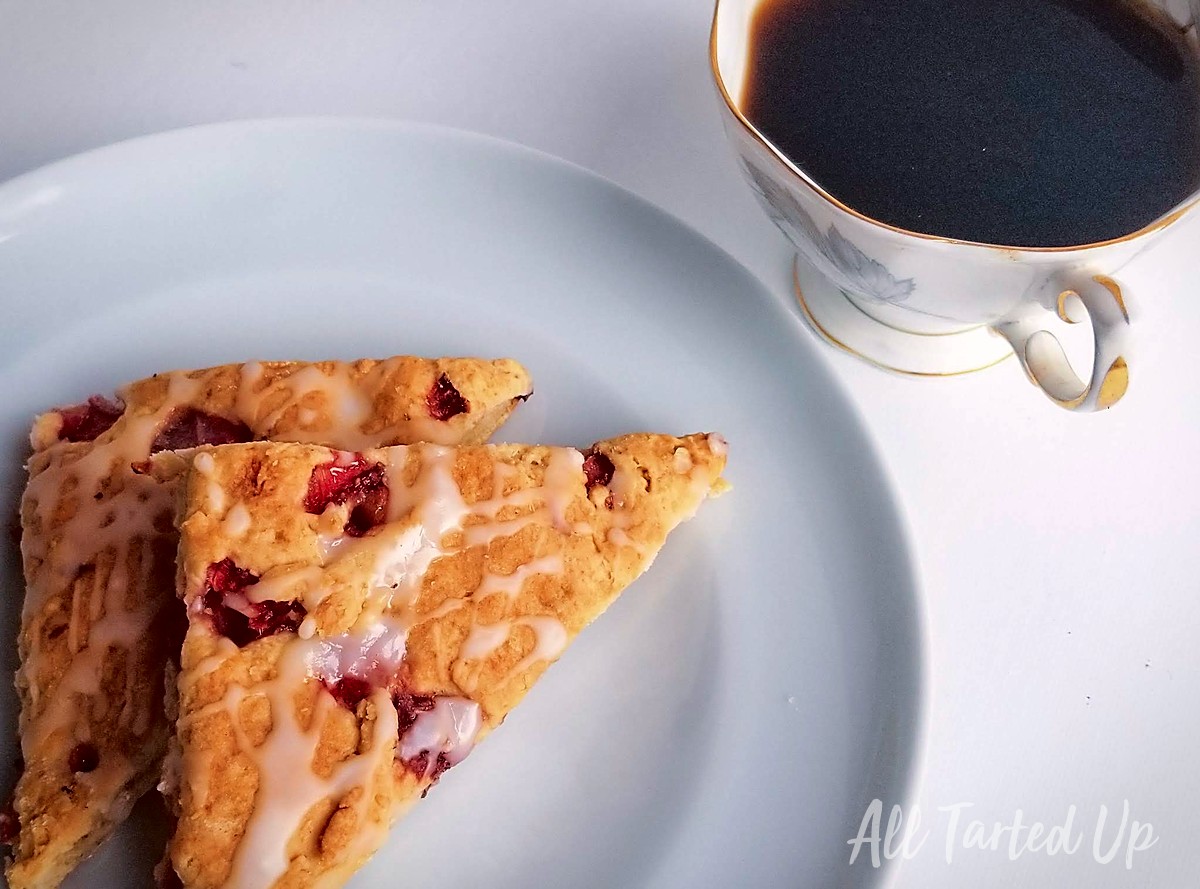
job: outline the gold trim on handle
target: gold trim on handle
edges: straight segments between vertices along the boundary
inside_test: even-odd
[[[1123,296],[1121,286],[1112,278],[1106,275],[1095,275],[1093,280],[1108,290],[1121,310],[1125,320],[1129,322],[1129,314]]]
[[[1062,291],[1058,294],[1056,311],[1059,318],[1069,324],[1075,324],[1080,322],[1070,317],[1066,310],[1066,299],[1072,296],[1078,296],[1075,290],[1067,289]]]
[[[1036,316],[1029,313],[1000,323],[995,329],[1007,339],[1019,356],[1027,377],[1053,401],[1060,406],[1072,410],[1083,408],[1099,411],[1110,408],[1123,398],[1129,387],[1129,369],[1119,337],[1130,321],[1120,285],[1108,276],[1096,275],[1060,290],[1057,296],[1057,316],[1070,323],[1077,323],[1066,312],[1066,300],[1073,295],[1080,299],[1091,320],[1094,345],[1094,364],[1087,382],[1081,380],[1065,354],[1055,334],[1041,326]],[[1055,345],[1057,351],[1050,349],[1047,339]],[[1039,347],[1034,354],[1035,337]]]
[[[1129,373],[1127,363],[1124,358],[1119,356],[1114,361],[1107,372],[1101,384],[1097,399],[1099,409],[1107,409],[1121,399],[1127,391],[1129,383]]]

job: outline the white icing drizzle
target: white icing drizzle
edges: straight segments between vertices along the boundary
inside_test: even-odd
[[[613,498],[613,507],[612,514],[617,523],[621,524],[620,517],[622,510],[632,501],[634,492],[643,484],[640,474],[636,476],[622,467],[617,467],[608,486],[610,493]]]
[[[251,518],[248,510],[244,503],[239,502],[229,509],[222,523],[222,532],[227,536],[234,539],[241,538],[250,530]]]
[[[31,626],[56,590],[71,588],[73,599],[66,640],[72,657],[57,685],[40,688],[41,654],[37,632],[30,635],[30,649],[20,668],[27,678],[31,705],[22,712],[22,747],[27,760],[32,760],[50,735],[63,728],[76,740],[88,740],[88,708],[77,697],[99,697],[104,660],[110,647],[133,651],[139,647],[164,600],[145,593],[153,570],[153,543],[169,534],[174,497],[173,487],[133,471],[130,465],[147,460],[152,442],[172,411],[196,396],[199,383],[179,373],[169,376],[164,403],[155,411],[132,415],[127,410],[120,433],[85,446],[52,444],[46,467],[28,482],[24,502],[35,504],[34,514],[43,532],[22,534],[22,553],[28,580],[22,625]],[[149,727],[154,702],[136,695],[137,670],[127,669],[117,724],[137,735]],[[104,555],[113,562],[110,572],[80,573]],[[99,772],[112,764],[102,755]],[[120,781],[119,768],[112,779]]]
[[[578,452],[564,449],[552,453],[542,486],[502,494],[504,482],[515,471],[501,463],[495,467],[493,498],[467,505],[452,475],[456,451],[431,444],[388,449],[383,455],[389,492],[387,524],[360,538],[319,535],[319,548],[328,577],[337,577],[340,562],[358,564],[365,554],[373,564],[368,583],[367,613],[390,613],[415,601],[429,567],[435,559],[461,551],[464,547],[484,545],[499,537],[515,534],[527,525],[548,518],[562,531],[567,504],[580,487],[582,457]],[[519,567],[513,575],[503,576],[487,572],[474,597],[512,588],[508,595],[515,597],[526,577],[539,573],[559,573],[562,569],[561,555],[550,555]],[[501,522],[494,519],[505,508],[533,506],[540,503],[541,507],[519,518]],[[411,486],[401,483],[410,455],[420,460],[420,470]],[[321,602],[311,590],[302,601],[311,610]],[[450,534],[460,534],[463,542],[456,546],[443,545]],[[450,599],[448,605],[459,608],[464,600]]]
[[[525,626],[533,630],[535,637],[535,647],[513,667],[502,681],[506,682],[540,661],[554,661],[562,654],[569,640],[568,633],[561,621],[551,616],[525,616],[488,625],[474,625],[460,651],[460,659],[465,661],[487,659],[508,641],[516,627]]]
[[[461,423],[441,421],[422,415],[403,419],[388,427],[369,433],[362,428],[373,418],[373,395],[388,386],[387,376],[394,367],[388,362],[381,362],[356,378],[349,363],[337,363],[326,369],[313,364],[268,384],[263,385],[264,368],[260,362],[243,365],[238,395],[237,411],[242,421],[270,437],[276,424],[290,411],[294,411],[298,427],[287,429],[288,441],[322,444],[360,451],[404,441],[425,441],[447,445],[456,443],[461,437]],[[271,404],[271,410],[263,414],[264,404]]]
[[[706,436],[711,453],[722,460],[728,456],[728,444],[724,437],[717,433],[711,433]]]
[[[239,391],[239,412],[247,422],[252,419],[264,429],[271,430],[289,409],[297,409],[297,418],[303,424],[299,405],[319,393],[324,407],[332,420],[332,427],[343,432],[343,441],[351,437],[371,415],[371,403],[361,387],[351,382],[348,365],[338,365],[332,374],[327,374],[318,366],[310,365],[256,392],[258,382],[263,372],[262,364],[252,363],[244,366]],[[290,431],[289,437],[300,442],[320,442],[324,430],[303,427]],[[261,417],[249,412],[259,408],[268,399],[279,401],[278,407]],[[307,417],[316,420],[318,412],[309,407]],[[339,443],[340,447],[357,448],[357,442]],[[248,412],[241,413],[244,405]]]
[[[486,658],[497,650],[506,642],[510,635],[512,625],[511,621],[503,621],[495,624],[485,625],[477,624],[473,626],[467,638],[461,647],[459,655],[462,660],[478,660]]]
[[[385,685],[397,672],[403,660],[408,628],[398,621],[385,617],[361,630],[342,635],[317,639],[309,654],[309,673],[332,685],[346,677],[353,677],[378,685]]]
[[[397,715],[385,689],[376,689],[370,696],[375,716],[372,735],[366,749],[335,765],[329,777],[320,777],[312,768],[326,717],[338,704],[327,694],[317,694],[309,727],[303,729],[295,714],[295,695],[305,682],[312,681],[314,663],[327,663],[333,649],[330,640],[291,643],[283,649],[274,677],[247,690],[233,683],[222,700],[181,719],[181,728],[218,709],[228,712],[242,753],[251,759],[259,779],[253,811],[237,849],[229,878],[224,885],[228,889],[260,889],[274,884],[288,869],[287,843],[310,808],[327,799],[340,800],[356,787],[363,787],[354,806],[359,827],[357,845],[364,852],[378,847],[385,826],[372,824],[364,809],[374,796],[369,790],[381,766],[393,759],[398,729]],[[247,697],[265,695],[271,706],[272,728],[265,741],[256,748],[247,737],[238,717],[239,704]],[[190,761],[198,751],[185,744],[183,770],[187,780],[198,773],[207,773],[206,763]]]
[[[414,599],[429,566],[442,552],[435,539],[431,539],[430,530],[425,524],[399,525],[386,529],[375,538],[369,538],[362,548],[375,550],[374,564],[369,579],[369,587],[378,603],[384,609],[391,609],[394,602],[407,603]]]
[[[504,464],[493,464],[493,497],[468,505],[463,499],[452,473],[455,451],[434,446],[422,445],[388,451],[389,519],[395,523],[407,519],[416,523],[401,525],[396,542],[376,544],[370,536],[355,542],[380,547],[372,588],[385,591],[387,609],[396,602],[413,603],[425,574],[435,558],[472,546],[485,545],[500,537],[515,534],[528,524],[548,519],[557,530],[570,534],[571,529],[566,520],[566,509],[581,487],[583,455],[572,449],[552,449],[541,486],[504,493],[505,484],[515,475],[515,469]],[[515,600],[527,578],[540,574],[560,574],[563,568],[561,552],[531,560],[506,576],[488,570],[471,596],[476,602],[500,592]],[[512,520],[495,521],[504,509],[541,503],[535,511]],[[415,452],[421,468],[412,486],[400,484],[409,458]],[[466,599],[448,599],[433,617],[444,615],[462,606]],[[461,532],[463,541],[460,547],[444,548],[441,542],[452,532]],[[472,517],[486,520],[478,524],[467,523]]]
[[[629,508],[634,500],[634,493],[643,482],[641,476],[618,466],[608,486],[613,505],[609,513],[611,525],[606,535],[607,541],[615,546],[632,548],[640,555],[647,555],[653,548],[644,546],[628,533],[632,526],[633,515]],[[679,455],[681,449],[690,462],[690,456],[684,448],[677,448],[673,456],[674,464],[677,471],[682,461]]]
[[[677,447],[673,454],[673,466],[676,473],[683,474],[690,472],[693,466],[693,462],[689,451],[684,447]]]
[[[464,501],[452,474],[456,453],[453,449],[418,445],[404,448],[394,448],[386,451],[386,476],[389,489],[388,523],[398,522],[415,513],[415,519],[437,543],[447,532],[459,528],[471,510]],[[401,483],[410,455],[415,455],[421,464],[417,477],[412,485],[408,486]]]
[[[473,595],[474,600],[481,602],[492,594],[503,594],[514,600],[519,594],[525,581],[530,577],[539,574],[556,575],[563,571],[563,561],[560,552],[538,558],[519,566],[512,574],[506,575],[487,573]]]
[[[634,546],[635,544],[623,527],[614,526],[608,530],[606,537],[608,541],[614,545],[619,547]]]
[[[514,620],[514,626],[526,626],[533,630],[535,635],[535,646],[509,673],[508,679],[520,674],[539,661],[554,661],[562,654],[569,640],[567,630],[557,618],[546,616],[526,616]]]
[[[437,756],[444,755],[448,766],[454,766],[467,756],[473,747],[481,726],[481,711],[477,703],[461,697],[441,696],[436,699],[431,710],[418,712],[414,723],[401,738],[398,752],[401,759],[410,761],[424,753],[427,757],[426,771],[422,777],[428,777],[435,771]]]
[[[307,566],[302,568],[278,572],[269,572],[256,583],[246,588],[244,594],[247,600],[251,602],[275,601],[286,602],[296,598],[314,607],[324,596],[327,591],[322,585],[323,576],[319,566]]]
[[[515,533],[530,523],[549,520],[557,529],[570,532],[565,516],[568,503],[580,490],[583,457],[577,450],[561,449],[552,450],[541,486],[504,493],[504,484],[516,474],[513,467],[494,463],[493,497],[470,505],[463,499],[452,473],[457,451],[433,445],[390,448],[381,455],[369,452],[362,458],[370,461],[382,456],[389,493],[387,522],[364,537],[352,538],[337,530],[337,521],[321,525],[316,544],[322,564],[268,575],[246,591],[250,601],[299,599],[311,614],[346,573],[354,575],[369,563],[366,601],[356,626],[369,627],[383,615],[401,615],[409,628],[419,619],[412,609],[428,569],[435,559]],[[506,576],[488,571],[470,597],[449,597],[435,613],[422,615],[421,620],[444,616],[462,606],[470,598],[478,601],[499,592],[514,600],[530,576],[562,573],[562,554],[555,553],[532,560]],[[531,513],[511,520],[496,521],[497,514],[514,507],[535,507]],[[419,470],[411,486],[401,483],[410,457],[420,460]],[[311,638],[317,629],[314,621],[307,617],[298,630],[302,638]],[[452,533],[462,538],[456,547],[443,544]],[[335,461],[346,462],[352,454],[336,453]],[[330,506],[322,518],[334,516],[338,508]]]
[[[590,529],[583,530],[569,526],[566,519],[566,510],[574,491],[578,485],[578,479],[583,467],[584,457],[582,453],[573,449],[556,449],[552,451],[545,473],[544,489],[546,496],[546,506],[549,510],[554,527],[559,531],[566,532],[573,530],[577,533],[589,533]]]
[[[205,478],[207,482],[205,494],[206,509],[213,513],[219,513],[225,510],[226,497],[224,489],[215,477],[215,463],[211,454],[206,452],[199,452],[193,460],[193,465],[199,475]]]

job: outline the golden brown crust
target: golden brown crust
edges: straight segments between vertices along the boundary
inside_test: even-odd
[[[262,750],[301,750],[311,760],[285,763],[291,777],[334,775],[360,761],[374,764],[351,783],[314,787],[291,824],[273,824],[287,848],[269,885],[293,889],[340,885],[377,847],[389,821],[426,791],[437,774],[419,774],[405,754],[404,700],[459,701],[478,710],[480,722],[472,743],[500,724],[566,644],[644,570],[668,535],[716,487],[724,464],[724,443],[716,436],[631,435],[599,443],[590,451],[610,461],[611,478],[587,488],[583,454],[567,449],[519,445],[443,449],[419,446],[353,454],[355,467],[386,466],[390,520],[354,540],[340,536],[354,504],[333,502],[317,515],[303,508],[317,469],[341,458],[320,447],[259,444],[221,447],[197,458],[181,493],[179,583],[190,617],[180,676],[181,818],[172,845],[172,860],[185,886],[207,889],[228,885],[247,845],[264,858],[260,829],[269,791],[255,792],[279,765]],[[227,561],[260,580],[248,590],[270,589],[269,601],[295,599],[307,606],[304,624],[238,647],[222,635],[212,609],[213,565]],[[329,692],[339,674],[322,673],[323,652],[384,628],[402,628],[403,658],[371,681],[387,692],[339,707]],[[400,739],[374,735],[375,720],[400,720]],[[316,731],[322,743],[306,747],[295,740]],[[405,566],[401,575],[387,575],[387,566],[397,560]]]
[[[14,800],[22,828],[6,871],[12,889],[54,887],[123,820],[135,799],[156,782],[168,734],[161,693],[164,666],[178,651],[183,629],[182,610],[173,610],[176,536],[172,523],[177,478],[187,462],[166,450],[149,460],[152,444],[185,408],[194,408],[245,437],[314,440],[348,448],[432,438],[456,443],[484,441],[531,388],[528,375],[517,362],[402,357],[346,363],[268,362],[162,374],[127,385],[118,394],[125,408],[114,424],[90,441],[67,441],[63,411],[52,411],[38,417],[31,433],[30,481],[22,502],[22,545],[27,594],[18,646],[22,664],[16,680],[22,703],[21,729],[25,766]],[[69,766],[70,754],[83,742],[96,748],[98,767],[79,773]],[[462,399],[443,411],[431,393],[443,380]],[[190,433],[186,429],[163,443],[172,448]]]

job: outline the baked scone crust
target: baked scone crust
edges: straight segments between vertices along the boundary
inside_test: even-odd
[[[176,740],[170,764],[179,819],[169,857],[188,889],[340,886],[383,841],[388,825],[502,721],[570,641],[648,566],[673,527],[693,514],[706,496],[721,490],[726,447],[720,436],[636,434],[597,443],[589,451],[514,444],[450,449],[424,445],[347,453],[296,445],[232,445],[197,454],[181,497],[178,584],[190,616],[180,673]],[[252,615],[258,631],[229,630],[241,621],[223,605]],[[335,468],[346,495],[321,499]],[[374,510],[372,523],[355,522],[364,503]]]
[[[12,889],[53,888],[123,820],[136,799],[157,782],[169,731],[161,695],[165,665],[178,654],[185,619],[174,598],[176,534],[173,522],[178,480],[187,463],[172,450],[206,442],[279,439],[357,448],[425,440],[451,444],[483,442],[532,389],[527,372],[513,360],[395,358],[352,362],[263,362],[160,374],[122,387],[115,403],[96,398],[87,405],[47,412],[34,421],[28,485],[21,504],[22,552],[27,590],[19,639],[20,666],[16,680],[21,702],[20,727],[24,768],[13,800],[21,828],[5,871]]]

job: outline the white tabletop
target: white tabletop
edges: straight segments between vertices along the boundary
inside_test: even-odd
[[[1193,841],[1200,833],[1195,745],[1200,732],[1200,647],[1194,637],[1200,615],[1200,415],[1192,360],[1200,334],[1200,303],[1193,278],[1200,226],[1183,222],[1151,256],[1123,271],[1139,336],[1128,397],[1102,416],[1069,416],[1035,393],[1012,362],[966,378],[922,382],[889,376],[827,349],[827,361],[860,408],[903,502],[924,584],[931,716],[917,797],[926,842],[897,872],[900,887],[1168,887],[1193,885]],[[195,123],[242,117],[323,114],[385,116],[437,122],[509,138],[588,166],[673,212],[730,252],[786,299],[791,252],[744,187],[723,136],[706,62],[710,0],[475,0],[324,0],[259,2],[0,0],[0,179],[114,140]],[[1007,831],[996,849],[963,848],[969,820],[1010,826],[1020,809],[1023,824],[1062,825],[1072,805],[1074,854],[1027,850],[1011,861]],[[951,807],[963,803],[951,864],[945,858]],[[1129,823],[1111,861],[1102,863],[1118,834],[1126,800]],[[1093,847],[1101,805],[1109,811],[1098,851]],[[1126,849],[1155,841],[1126,867]]]

